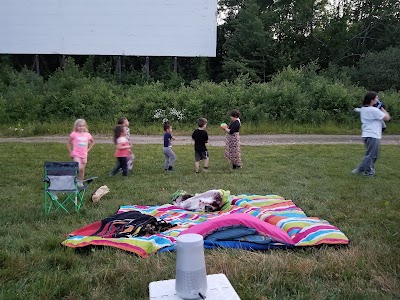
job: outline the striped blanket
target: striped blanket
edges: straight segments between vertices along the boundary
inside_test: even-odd
[[[61,244],[67,247],[77,248],[91,245],[116,247],[128,251],[133,252],[144,258],[158,251],[173,250],[176,242],[175,238],[181,233],[192,226],[226,215],[242,213],[249,214],[282,230],[289,236],[291,243],[272,243],[261,247],[247,247],[253,249],[267,249],[279,247],[290,247],[313,246],[324,244],[348,244],[349,240],[344,233],[327,221],[314,217],[309,217],[291,200],[287,200],[277,195],[230,195],[231,205],[222,211],[201,213],[184,210],[176,206],[169,204],[158,206],[141,206],[137,205],[121,206],[117,213],[129,212],[134,210],[163,220],[173,225],[173,227],[163,232],[148,236],[141,236],[130,238],[106,238],[98,236],[90,236],[80,235],[79,229],[71,233],[70,237]],[[227,247],[236,247],[243,248],[240,242],[223,244]]]

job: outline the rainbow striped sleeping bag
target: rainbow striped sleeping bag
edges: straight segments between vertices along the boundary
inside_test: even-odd
[[[121,206],[116,214],[132,211],[137,211],[164,220],[174,226],[169,229],[160,233],[147,236],[139,236],[128,238],[114,238],[98,236],[85,235],[84,227],[71,233],[69,238],[62,242],[64,246],[74,248],[90,246],[111,246],[135,253],[144,258],[156,252],[173,251],[176,243],[175,239],[179,234],[194,233],[203,234],[206,248],[225,247],[259,250],[308,246],[314,246],[323,244],[344,245],[348,244],[349,240],[344,233],[327,221],[314,217],[309,217],[291,200],[287,200],[277,195],[229,195],[230,204],[224,210],[213,212],[191,212],[170,204],[166,204],[159,206],[143,206],[137,205]],[[224,192],[229,194],[229,190]]]

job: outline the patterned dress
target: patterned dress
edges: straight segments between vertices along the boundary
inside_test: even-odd
[[[240,137],[239,133],[240,127],[241,124],[239,119],[234,121],[229,125],[230,132],[226,134],[226,142],[225,157],[229,160],[230,160],[232,164],[236,166],[240,166],[242,165],[241,158],[240,141]]]

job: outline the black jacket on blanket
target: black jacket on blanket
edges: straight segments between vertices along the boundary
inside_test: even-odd
[[[154,216],[143,214],[138,211],[129,211],[112,216],[104,219],[100,221],[99,228],[90,236],[101,236],[107,238],[113,237],[114,238],[128,237],[141,236],[149,234],[153,234],[164,231],[172,227],[171,223],[168,223],[163,220],[158,220]]]

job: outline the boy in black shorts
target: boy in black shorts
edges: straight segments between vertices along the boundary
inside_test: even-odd
[[[209,162],[209,157],[206,145],[207,142],[208,144],[208,134],[206,130],[205,129],[207,125],[207,120],[204,118],[199,118],[197,122],[199,127],[192,133],[192,138],[195,142],[194,146],[195,154],[195,172],[199,174],[199,168],[201,159],[202,160],[204,160],[203,169],[203,171],[207,171]]]

